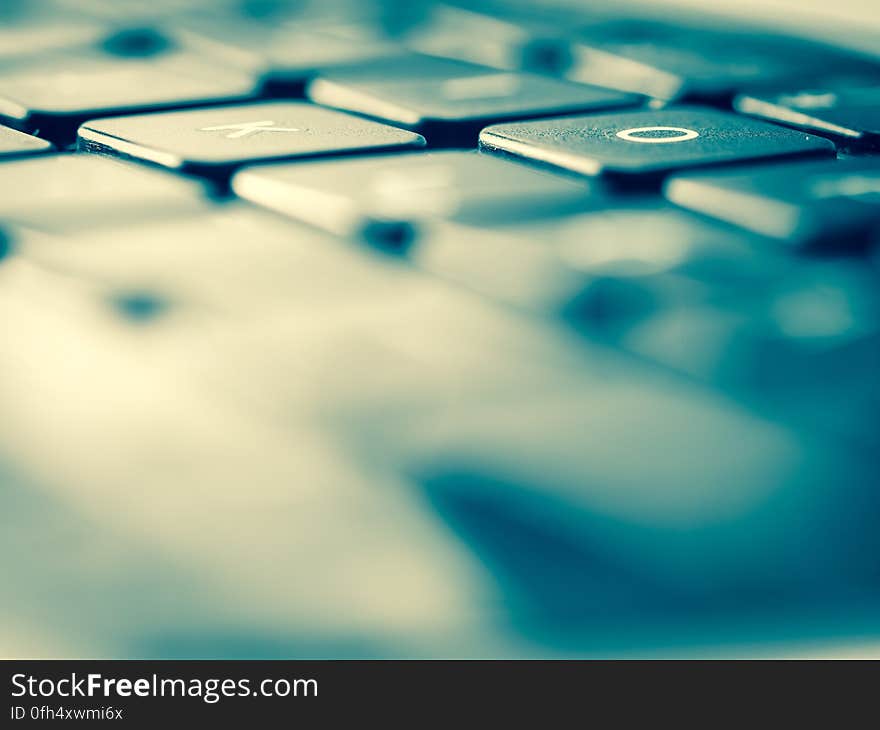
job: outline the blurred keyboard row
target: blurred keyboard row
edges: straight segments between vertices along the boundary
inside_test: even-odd
[[[172,4],[140,9],[131,3],[67,3],[62,0],[37,0],[31,3],[11,3],[0,36],[0,115],[10,124],[70,143],[77,125],[91,117],[244,100],[267,94],[306,94],[318,103],[364,114],[459,144],[492,121],[581,112],[639,104],[649,97],[656,104],[685,100],[738,108],[776,121],[835,134],[857,147],[872,146],[876,132],[870,110],[877,108],[878,61],[805,41],[715,26],[617,16],[540,10],[540,22],[526,7],[500,16],[443,4],[387,2],[246,2]]]

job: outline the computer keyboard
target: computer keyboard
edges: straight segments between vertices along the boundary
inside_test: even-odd
[[[0,4],[0,454],[0,556],[7,596],[0,606],[0,651],[4,656],[495,657],[753,653],[880,637],[878,416],[880,412],[880,59],[782,34],[634,8],[573,3],[238,0],[41,0]]]

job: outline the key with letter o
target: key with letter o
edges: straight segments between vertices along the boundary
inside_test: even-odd
[[[680,107],[671,109],[570,117],[497,125],[484,129],[480,136],[481,146],[488,151],[513,155],[538,164],[547,165],[580,175],[609,177],[634,182],[656,184],[665,174],[682,169],[783,157],[833,155],[834,145],[823,138],[740,117],[732,114],[694,107]]]

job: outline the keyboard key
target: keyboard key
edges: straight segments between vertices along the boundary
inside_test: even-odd
[[[491,123],[503,120],[586,112],[638,105],[640,97],[588,86],[567,83],[535,75],[487,70],[483,73],[430,78],[415,78],[387,81],[365,81],[320,78],[310,84],[307,95],[316,103],[366,115],[421,132],[434,144],[451,144],[461,146],[474,144],[480,129]]]
[[[378,60],[390,59],[404,66],[403,59],[409,56],[405,49],[379,34],[377,29],[370,24],[313,22],[284,22],[273,24],[252,21],[222,22],[200,23],[174,31],[180,43],[196,52],[215,56],[255,74],[272,90],[301,91],[306,81],[318,74],[340,68],[355,67]]]
[[[455,58],[500,69],[522,69],[524,54],[535,34],[546,35],[555,24],[563,23],[569,18],[544,5],[533,14],[524,15],[520,12],[526,8],[505,8],[506,13],[494,15],[472,9],[467,9],[439,3],[433,5],[423,22],[408,30],[402,40],[409,47],[422,53],[450,58]],[[535,63],[532,68],[544,70],[543,66]],[[545,51],[545,57],[549,55],[549,51]]]
[[[776,398],[791,391],[811,394],[809,399],[814,406],[841,392],[846,398],[879,399],[875,376],[880,363],[880,292],[876,285],[876,275],[859,264],[847,262],[812,262],[799,265],[793,263],[790,271],[772,286],[755,293],[744,289],[741,301],[723,306],[672,308],[661,311],[620,335],[616,342],[625,349],[710,383]],[[816,383],[822,383],[822,396],[817,398]],[[824,413],[825,421],[834,420],[834,414]]]
[[[54,57],[53,62],[0,73],[0,116],[12,125],[27,130],[39,130],[41,135],[61,144],[73,143],[77,126],[89,118],[132,112],[247,99],[253,95],[255,82],[247,73],[181,53],[175,53],[147,59],[111,60],[90,57]]]
[[[738,90],[823,74],[868,72],[877,70],[873,64],[817,44],[779,36],[765,35],[751,31],[731,31],[633,19],[597,21],[570,34],[568,48],[570,64],[566,75],[573,80],[639,93],[661,99],[686,99],[725,100]],[[535,40],[537,46],[547,41]]]
[[[0,27],[0,62],[6,68],[27,62],[33,62],[47,54],[70,49],[88,48],[99,42],[106,32],[106,27],[99,23],[73,19],[44,21],[38,22],[3,23]]]
[[[852,158],[845,160],[798,162],[772,166],[762,166],[721,173],[681,175],[666,181],[665,196],[678,205],[712,216],[762,235],[783,241],[794,247],[821,248],[828,252],[844,253],[868,244],[872,228],[880,224],[880,160],[873,158]]]
[[[6,127],[0,126],[0,160],[8,160],[9,158],[48,151],[52,149],[52,145],[46,141],[17,131]]]
[[[456,77],[483,76],[487,71],[486,67],[459,60],[428,56],[412,53],[375,59],[361,64],[346,65],[335,69],[329,69],[318,75],[316,79],[346,84],[372,84],[392,82],[408,82],[441,80]]]
[[[207,204],[197,183],[133,165],[95,156],[65,155],[42,155],[31,158],[0,163],[0,188],[4,191],[0,201],[0,220],[14,225],[51,233],[68,233],[84,229],[125,224],[199,210]]]
[[[590,195],[588,187],[580,183],[472,151],[445,151],[376,157],[365,157],[308,163],[267,165],[246,169],[236,174],[232,186],[238,195],[255,203],[339,235],[356,236],[381,248],[397,250],[406,248],[417,234],[419,223],[425,219],[442,218],[504,220],[586,206]]]
[[[662,308],[722,299],[738,299],[742,289],[760,287],[790,268],[790,264],[754,245],[751,239],[733,230],[713,224],[648,198],[625,205],[609,201],[595,210],[543,220],[476,226],[437,224],[426,229],[424,237],[412,251],[412,261],[421,268],[464,285],[488,297],[529,310],[552,315],[563,314],[580,329],[587,328],[591,334],[617,329]]]
[[[831,137],[844,149],[877,149],[880,145],[880,86],[856,88],[802,90],[775,95],[741,95],[734,100],[735,108],[744,113]]]
[[[827,140],[726,113],[694,107],[680,107],[666,110],[631,112],[609,115],[583,116],[498,125],[486,128],[480,135],[481,147],[583,175],[615,177],[632,181],[638,178],[650,182],[674,170],[708,165],[804,155],[833,155],[835,146]]]
[[[424,145],[424,139],[417,134],[304,103],[278,102],[229,106],[93,120],[83,125],[79,130],[80,147],[86,150],[125,156],[180,171],[223,177],[236,168],[250,162],[289,158],[304,158],[360,151],[380,151]]]
[[[379,260],[368,252],[337,242],[322,232],[301,226],[261,210],[242,204],[199,211],[167,220],[150,219],[123,236],[119,227],[62,237],[23,237],[18,250],[28,261],[81,278],[105,283],[130,298],[136,293],[163,301],[187,303],[231,312],[238,316],[274,308],[318,306],[328,317],[331,308],[354,310],[362,308],[365,300],[374,298],[390,280],[417,275]]]

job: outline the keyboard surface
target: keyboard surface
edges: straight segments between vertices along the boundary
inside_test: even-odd
[[[880,642],[880,463],[880,58],[782,31],[629,7],[585,3],[177,0],[41,0],[0,4],[0,437],[0,556],[7,589],[0,610],[0,653],[8,657],[508,657],[801,655],[808,651],[873,653]]]

